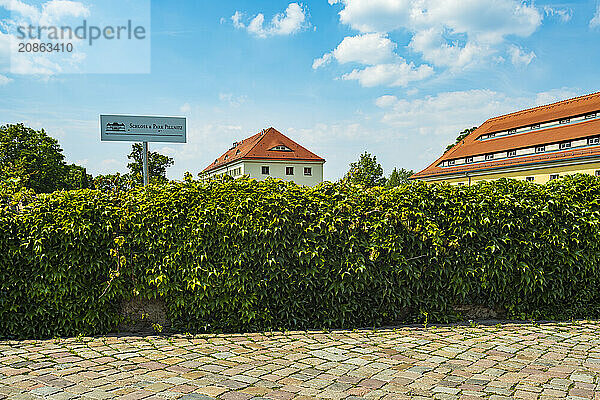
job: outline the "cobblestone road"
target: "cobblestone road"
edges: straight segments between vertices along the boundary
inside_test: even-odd
[[[329,333],[301,332],[266,334],[152,337],[110,337],[33,341],[0,341],[0,399],[102,399],[115,398],[124,399],[239,400],[268,398],[274,400],[321,398],[334,399],[468,399],[472,398],[507,399],[600,399],[600,322],[576,322],[567,324],[433,327],[386,330],[337,331]]]

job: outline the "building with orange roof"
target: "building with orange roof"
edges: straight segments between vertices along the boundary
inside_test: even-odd
[[[326,161],[271,127],[243,140],[233,143],[233,146],[203,170],[202,176],[208,179],[227,174],[235,178],[245,175],[258,180],[264,180],[270,177],[294,182],[300,185],[315,186],[323,181],[323,166]]]
[[[544,183],[561,176],[578,173],[590,174],[600,176],[600,92],[591,94],[488,119],[481,125],[425,169],[415,174],[410,178],[431,182],[446,182],[459,185],[469,185],[478,181],[511,178],[539,183]]]

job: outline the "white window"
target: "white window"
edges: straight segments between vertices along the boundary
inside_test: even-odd
[[[312,168],[310,167],[304,167],[304,175],[307,176],[312,176]]]
[[[586,115],[585,115],[584,119],[589,119],[596,118],[597,114],[598,113],[591,113]]]
[[[567,149],[571,147],[571,142],[563,142],[559,144],[559,148],[562,149]]]
[[[535,152],[537,153],[540,153],[545,151],[545,146],[538,146],[535,148]]]
[[[508,132],[508,134],[513,134],[517,132],[517,129],[509,129]]]
[[[592,145],[599,144],[600,140],[600,138],[596,137],[594,138],[589,138],[587,139],[587,143],[588,145]]]
[[[516,150],[511,150],[507,152],[507,157],[515,157],[516,155]]]
[[[492,160],[494,157],[494,155],[492,154],[486,154],[485,157],[486,162],[488,160]]]
[[[570,118],[567,118],[559,120],[559,124],[566,124],[570,122]]]
[[[598,177],[600,177],[600,170],[596,170],[595,172],[595,176]]]
[[[559,178],[559,174],[550,174],[550,180],[554,180]]]
[[[270,170],[269,166],[262,166],[262,174],[265,175],[269,175],[270,171]]]
[[[458,186],[464,186],[465,184],[461,182],[462,183],[458,183]]]
[[[465,159],[465,163],[473,163],[473,157],[466,157]]]
[[[488,138],[491,138],[495,137],[496,134],[494,133],[490,133],[489,135],[488,133]]]
[[[534,124],[530,126],[531,130],[539,129],[540,128],[540,124]]]
[[[286,167],[286,175],[294,175],[294,167]]]
[[[455,160],[448,160],[447,162],[448,166],[452,166],[455,165]]]
[[[526,177],[526,181],[531,182],[535,181],[534,180],[534,177],[530,176],[531,177]]]

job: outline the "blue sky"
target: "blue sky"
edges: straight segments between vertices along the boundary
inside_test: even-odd
[[[34,18],[77,21],[99,12],[117,20],[140,17],[149,1],[121,1],[129,8],[124,11],[112,1],[40,1],[0,0],[0,124],[22,122],[35,128],[43,128],[59,140],[68,160],[85,165],[92,174],[125,172],[129,144],[100,142],[98,115],[104,113],[187,116],[188,120],[188,144],[150,144],[151,150],[158,150],[176,159],[168,177],[180,180],[186,170],[196,174],[235,142],[271,125],[325,159],[325,179],[339,179],[364,150],[376,155],[387,174],[395,167],[419,170],[434,161],[463,128],[479,125],[489,117],[598,90],[600,19],[596,1],[524,2],[509,0],[324,0],[299,3],[287,1],[151,1],[149,54],[141,53],[130,64],[136,66],[149,65],[150,73],[64,73],[57,69],[11,68],[10,24],[28,12],[35,14]],[[108,45],[102,54],[112,54]]]

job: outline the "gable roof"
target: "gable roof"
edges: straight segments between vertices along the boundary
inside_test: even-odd
[[[538,163],[542,160],[553,160],[570,159],[600,154],[600,147],[596,149],[571,149],[550,154],[541,154],[480,162],[476,164],[465,164],[442,168],[438,165],[443,161],[500,152],[582,138],[600,134],[600,119],[592,119],[566,125],[561,125],[532,131],[513,134],[482,140],[478,140],[482,135],[515,129],[588,114],[600,111],[600,92],[573,98],[488,119],[470,134],[440,157],[425,169],[413,175],[410,179],[416,179],[434,176],[450,175],[480,170]]]
[[[275,128],[271,127],[256,134],[237,143],[202,171],[207,172],[241,160],[271,160],[310,161],[325,162],[325,159],[318,156],[292,140],[275,129]],[[277,146],[285,146],[288,150],[273,150]]]

